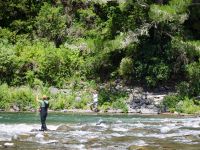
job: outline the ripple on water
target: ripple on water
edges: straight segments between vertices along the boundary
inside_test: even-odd
[[[16,135],[18,135],[14,140],[18,142],[27,141],[34,143],[34,142],[42,145],[49,146],[55,145],[55,147],[64,147],[64,149],[96,149],[94,150],[105,148],[105,150],[109,148],[115,150],[122,149],[126,149],[127,147],[132,145],[137,146],[149,146],[153,145],[158,147],[163,144],[155,141],[160,141],[164,143],[168,142],[170,144],[182,144],[193,146],[192,144],[196,145],[200,144],[200,134],[199,125],[200,121],[199,118],[171,118],[167,119],[147,118],[139,118],[130,119],[126,122],[116,119],[112,122],[104,122],[100,120],[98,124],[94,122],[80,123],[71,123],[61,124],[58,129],[58,125],[47,125],[52,130],[57,130],[43,133],[37,131],[33,132],[29,132],[33,129],[39,129],[41,125],[37,124],[33,125],[25,124],[0,124],[0,140],[7,140]]]
[[[129,145],[132,146],[130,145],[143,146],[147,146],[148,145],[145,141],[141,140],[137,140],[133,142]]]

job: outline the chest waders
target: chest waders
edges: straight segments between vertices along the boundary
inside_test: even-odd
[[[48,108],[49,107],[44,106],[46,107],[40,107],[40,111],[41,125],[41,130],[47,130],[46,124],[46,120],[48,113],[47,114]],[[44,101],[45,105],[46,105],[46,104]]]

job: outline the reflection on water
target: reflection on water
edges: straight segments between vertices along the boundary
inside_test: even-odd
[[[56,113],[49,114],[48,121],[48,128],[51,130],[47,132],[39,132],[32,129],[40,129],[39,116],[29,113],[0,113],[0,149],[4,147],[5,142],[11,142],[15,145],[9,149],[56,149],[85,150],[83,149],[108,150],[135,149],[142,148],[147,150],[162,149],[169,150],[173,149],[180,150],[184,149],[189,150],[198,150],[200,146],[200,117],[178,117],[178,118],[170,116],[151,116],[119,115],[91,115],[69,114],[54,114]]]

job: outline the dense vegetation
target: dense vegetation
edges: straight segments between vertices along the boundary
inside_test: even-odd
[[[0,78],[1,82],[0,103],[0,109],[10,108],[14,103],[21,106],[21,103],[27,106],[26,102],[30,102],[34,107],[34,93],[40,89],[40,93],[49,92],[44,88],[52,86],[71,89],[71,93],[67,95],[59,95],[51,107],[54,109],[74,108],[82,108],[87,107],[87,103],[91,100],[90,89],[97,88],[100,83],[107,82],[111,82],[117,79],[123,80],[124,84],[135,85],[141,85],[147,88],[152,88],[164,85],[168,85],[177,87],[177,94],[170,96],[165,99],[165,104],[173,110],[184,112],[181,106],[185,106],[187,102],[196,108],[200,104],[194,99],[200,92],[200,13],[198,1],[192,0],[116,0],[109,1],[103,0],[0,0]],[[112,100],[105,97],[112,97],[112,93],[105,95],[105,91],[111,92],[107,89],[103,89],[100,93],[102,109],[112,105],[117,108],[123,106],[124,111],[126,109],[122,100],[127,94],[121,93]],[[83,99],[82,103],[76,104],[77,91],[82,91]],[[83,92],[86,88],[89,92]]]

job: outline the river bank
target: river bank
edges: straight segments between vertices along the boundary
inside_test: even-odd
[[[115,83],[115,81],[112,85],[106,84],[98,85],[98,113],[119,113],[142,114],[156,114],[167,113],[171,112],[176,114],[185,113],[191,114],[200,113],[200,105],[198,100],[189,99],[184,97],[180,97],[173,88],[166,87],[162,87],[155,89],[150,90],[139,87],[134,87],[126,86],[121,83]],[[93,102],[92,90],[93,92],[94,88],[89,87],[85,85],[82,89],[73,89],[71,86],[67,89],[60,89],[53,87],[42,87],[36,90],[27,86],[15,87],[9,87],[6,85],[1,85],[0,87],[3,92],[4,93],[0,93],[2,98],[0,102],[0,111],[7,111],[11,112],[26,111],[35,112],[39,106],[35,100],[35,96],[39,95],[41,98],[44,93],[50,97],[50,111],[73,112],[88,112],[92,113],[90,106]]]
[[[181,113],[175,112],[173,113],[169,112],[154,114],[156,113],[144,113],[146,114],[131,112],[125,113],[121,111],[117,110],[111,110],[106,112],[102,111],[95,112],[91,110],[74,109],[68,109],[70,110],[63,109],[65,110],[48,110],[49,115],[56,113],[57,114],[73,114],[92,115],[129,115],[127,116],[131,115],[146,116],[160,116],[167,117],[171,116],[178,117],[200,117],[200,113],[192,114]],[[32,111],[8,111],[0,110],[1,113],[33,113],[38,114],[40,113],[36,110]]]

